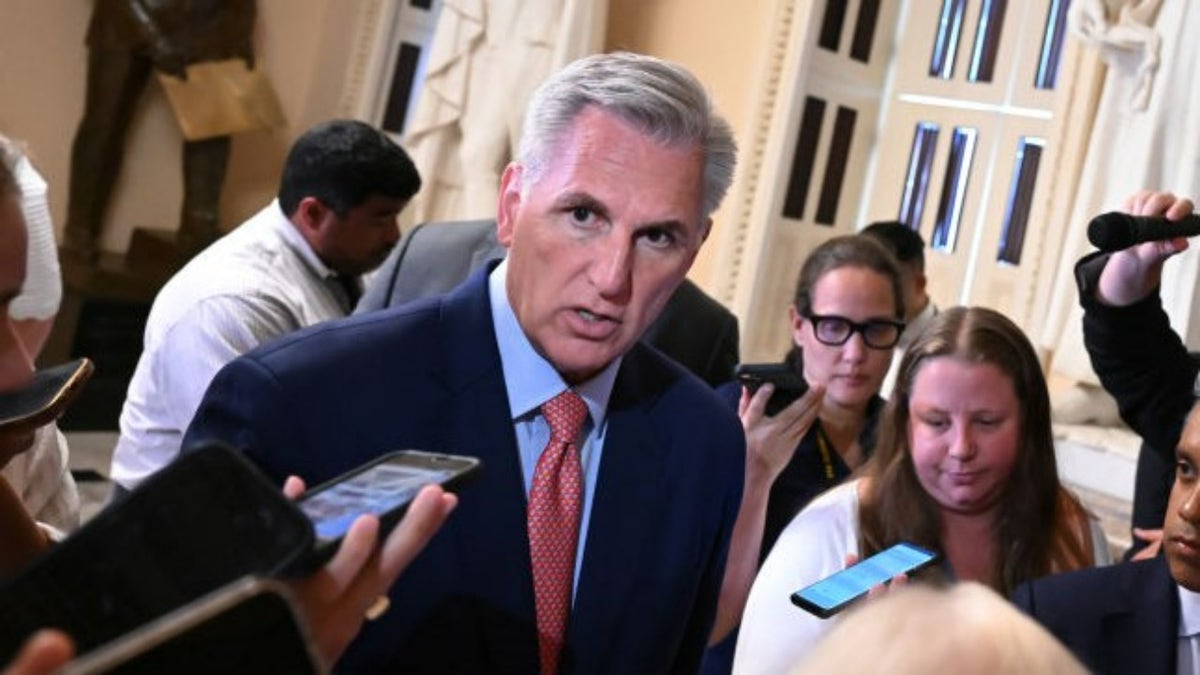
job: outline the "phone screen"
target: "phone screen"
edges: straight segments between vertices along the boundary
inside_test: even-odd
[[[889,581],[897,575],[911,573],[928,565],[937,559],[937,553],[903,542],[893,546],[792,594],[793,603],[823,618],[832,615],[868,592],[872,587]]]
[[[312,520],[317,537],[324,540],[338,539],[343,536],[357,517],[367,513],[383,515],[409,503],[424,484],[445,482],[455,474],[456,470],[418,467],[389,462],[376,464],[361,472],[301,500],[298,504],[303,512]]]

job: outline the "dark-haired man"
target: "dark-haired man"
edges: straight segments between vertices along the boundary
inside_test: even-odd
[[[396,217],[420,187],[420,176],[406,153],[380,131],[358,121],[334,120],[314,127],[295,141],[286,160],[277,199],[189,262],[165,285],[156,298],[147,321],[143,350],[120,417],[120,437],[113,457],[112,476],[119,488],[130,489],[178,455],[182,436],[214,374],[230,360],[267,341],[303,327],[350,314],[361,291],[361,275],[380,265],[400,237]]]

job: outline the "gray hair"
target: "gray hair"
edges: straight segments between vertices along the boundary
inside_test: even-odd
[[[589,106],[596,106],[645,132],[647,136],[666,146],[701,145],[705,158],[702,212],[707,217],[719,206],[731,182],[736,160],[736,146],[730,126],[713,108],[711,99],[702,84],[681,66],[653,57],[626,52],[590,55],[572,62],[540,86],[531,99],[526,113],[518,156],[529,171],[536,175],[545,167],[556,144],[568,130],[577,115]]]

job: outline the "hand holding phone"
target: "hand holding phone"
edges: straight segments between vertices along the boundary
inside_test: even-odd
[[[792,603],[821,618],[829,618],[868,593],[875,586],[889,582],[898,575],[915,573],[938,560],[938,554],[907,542],[901,542],[791,594]]]
[[[351,524],[362,514],[374,514],[380,518],[380,540],[384,539],[403,515],[421,487],[431,483],[439,484],[448,490],[457,488],[481,469],[481,462],[473,457],[406,450],[390,453],[314,488],[302,496],[296,504],[311,521],[316,535],[315,553],[304,563],[307,570],[324,563],[335,553]]]
[[[773,416],[799,398],[809,389],[808,382],[787,363],[759,363],[757,364],[738,364],[735,369],[735,375],[739,382],[749,390],[752,395],[763,383],[772,383],[774,390],[765,409],[767,416]]]
[[[28,384],[20,389],[0,394],[0,431],[36,429],[52,421],[61,415],[82,389],[83,385],[89,380],[94,368],[92,362],[85,357],[64,364],[36,371]]]

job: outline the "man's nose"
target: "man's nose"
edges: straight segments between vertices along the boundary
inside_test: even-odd
[[[631,244],[611,234],[599,241],[590,269],[591,281],[605,299],[619,302],[628,296],[632,283],[633,252]]]

